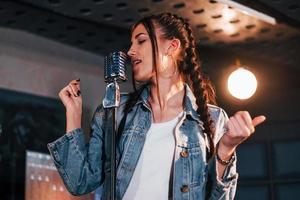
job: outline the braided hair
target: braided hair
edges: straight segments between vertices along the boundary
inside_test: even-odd
[[[214,140],[215,134],[213,130],[213,123],[208,108],[208,103],[212,104],[216,104],[214,88],[209,80],[205,75],[201,73],[201,63],[197,52],[195,40],[189,23],[184,19],[176,14],[166,13],[159,14],[153,15],[144,18],[137,22],[132,28],[133,31],[139,24],[144,25],[149,35],[152,45],[153,61],[156,77],[158,72],[156,59],[158,50],[155,32],[154,25],[158,25],[162,31],[162,37],[166,39],[171,39],[176,38],[180,40],[182,47],[181,58],[176,61],[179,73],[181,74],[185,82],[188,84],[196,98],[197,112],[203,124],[205,134],[207,134],[209,143],[209,150],[207,154],[207,159],[212,158],[215,153]],[[134,97],[139,93],[139,90],[135,90],[131,96]],[[129,105],[134,105],[131,100]],[[133,79],[133,84],[135,89],[135,84]]]

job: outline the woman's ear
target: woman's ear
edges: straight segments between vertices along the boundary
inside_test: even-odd
[[[174,39],[171,40],[169,46],[168,50],[167,51],[167,55],[177,54],[178,53],[181,46],[181,43],[179,39],[174,38]]]

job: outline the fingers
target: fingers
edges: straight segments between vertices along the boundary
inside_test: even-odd
[[[80,96],[81,93],[80,88],[80,79],[76,79],[78,80],[72,80],[69,84],[68,86],[69,90],[67,91],[70,91],[72,95],[76,97]]]
[[[71,96],[77,97],[77,92],[75,88],[74,88],[70,85],[68,85],[67,88],[68,91],[70,92]]]
[[[251,130],[252,124],[248,126],[248,125],[245,119],[246,118],[245,113],[240,113],[242,114],[239,114],[235,116],[236,120],[239,125],[239,127],[240,135],[245,136],[251,136],[249,135],[255,131],[253,129],[253,131]],[[250,119],[251,121],[251,118]]]
[[[262,115],[255,117],[252,121],[253,126],[256,126],[260,124],[266,120],[266,117]]]
[[[230,118],[227,125],[228,125],[229,133],[230,134],[236,133],[237,131],[237,130],[234,124],[233,123],[234,117],[230,117]]]
[[[252,120],[251,116],[250,116],[249,112],[245,111],[238,111],[234,116],[230,117],[228,123],[227,122],[228,129],[227,133],[222,136],[221,140],[224,145],[228,147],[233,147],[235,148],[244,141],[251,136],[255,129],[255,127],[265,121],[266,117],[261,115],[261,116],[256,117]]]
[[[234,115],[240,125],[240,130],[248,135],[248,136],[255,131],[255,129],[252,123],[252,120],[250,115],[249,112],[245,111],[240,111],[238,112]]]
[[[228,126],[230,125],[230,130],[238,134],[247,133],[247,135],[249,135],[255,131],[255,127],[265,121],[266,117],[262,115],[254,118],[253,121],[248,111],[238,111],[234,116],[230,117],[230,122],[228,125]]]
[[[252,134],[255,130],[254,125],[252,123],[252,119],[248,111],[239,111],[241,112],[241,116],[244,120],[244,121],[249,129]]]
[[[80,79],[75,79],[77,80],[73,80],[68,84],[70,84],[77,86],[80,90]]]
[[[237,114],[231,117],[230,116],[230,121],[232,129],[230,129],[232,137],[240,137],[242,138],[250,136],[251,132],[247,126],[243,119],[240,115]]]
[[[238,111],[234,116],[230,117],[230,119],[228,125],[231,132],[232,136],[245,137],[249,137],[255,130],[254,125],[252,122],[251,116],[250,116],[249,112],[245,111]]]
[[[59,93],[59,97],[62,99],[65,95],[66,96],[70,97],[71,95],[70,91],[68,91],[68,86],[64,87]]]

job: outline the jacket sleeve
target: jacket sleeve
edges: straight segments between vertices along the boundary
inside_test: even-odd
[[[104,109],[99,106],[94,113],[91,125],[91,131],[89,143],[86,143],[84,134],[82,129],[80,128],[70,131],[60,138],[53,142],[48,144],[48,148],[59,173],[62,178],[65,185],[69,192],[74,195],[80,195],[88,193],[94,190],[102,184],[104,180],[103,170],[104,166],[104,131],[103,127]]]
[[[226,169],[225,169],[223,177],[219,179],[218,177],[217,166],[217,160],[215,155],[209,162],[208,165],[208,174],[210,181],[211,187],[210,185],[210,190],[208,199],[213,200],[229,200],[234,199],[235,194],[237,185],[238,174],[236,171],[236,164],[237,160],[236,157],[236,153],[234,153],[235,157],[234,161],[227,165]],[[220,109],[219,114],[216,121],[215,127],[216,133],[215,144],[217,144],[218,143],[220,139],[227,130],[226,125],[228,121],[228,117],[224,110]]]

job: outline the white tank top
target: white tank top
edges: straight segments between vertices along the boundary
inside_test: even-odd
[[[165,122],[161,123],[152,123],[152,124],[146,136],[145,143],[136,167],[133,176],[125,193],[122,200],[167,200],[169,191],[169,182],[175,147],[175,138],[174,133],[175,127],[179,121],[183,113],[182,111],[178,116],[170,121]]]

